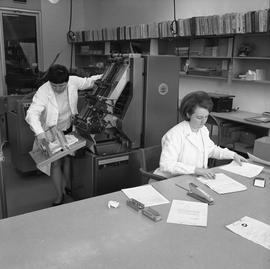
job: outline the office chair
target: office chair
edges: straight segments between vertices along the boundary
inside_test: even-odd
[[[206,124],[209,130],[209,134],[210,138],[214,141],[216,145],[220,146],[221,145],[222,125],[222,121],[217,118],[211,114],[209,114]],[[214,127],[216,126],[217,128],[217,132],[215,135],[214,131]]]
[[[219,146],[228,148],[232,150],[234,150],[234,143],[231,137],[229,137],[225,134],[224,129],[225,128],[235,127],[235,124],[227,121],[223,121],[223,120],[217,118],[211,114],[210,113],[206,124],[209,130],[209,135],[216,145]],[[209,157],[208,166],[211,167],[217,166],[217,162],[222,163],[222,161],[210,158]],[[217,128],[217,132],[215,134],[214,130],[214,126],[218,127]]]
[[[154,170],[159,167],[159,163],[161,151],[161,145],[156,145],[149,147],[140,149],[141,151],[142,159],[141,168],[139,169],[142,176],[142,184],[147,184],[150,178],[158,181],[166,179],[165,177],[153,174]]]
[[[213,140],[216,145],[219,146],[221,145],[222,133],[222,121],[218,119],[214,116],[211,114],[209,114],[206,124],[206,125],[209,130],[209,135],[211,139],[212,140]],[[216,160],[217,159],[209,158],[208,163],[208,167],[210,168],[216,166]],[[214,127],[216,126],[217,128],[217,132],[215,135],[214,131]]]

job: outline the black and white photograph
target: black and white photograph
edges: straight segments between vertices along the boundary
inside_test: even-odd
[[[11,0],[0,0],[0,269],[237,269],[270,269],[270,0]]]

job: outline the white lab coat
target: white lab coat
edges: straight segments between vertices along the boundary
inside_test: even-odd
[[[50,82],[46,82],[40,87],[36,93],[33,98],[32,103],[27,111],[26,120],[35,134],[38,135],[46,130],[50,127],[57,125],[58,117],[58,107],[54,92],[50,84]],[[93,87],[94,83],[97,79],[100,79],[102,75],[96,75],[88,78],[82,78],[75,76],[70,76],[69,78],[67,87],[69,103],[72,115],[78,114],[77,108],[78,94],[78,90],[81,90]]]
[[[182,174],[192,174],[195,172],[195,168],[196,159],[199,155],[199,146],[197,140],[194,139],[191,132],[192,132],[188,121],[183,121],[175,126],[171,129],[163,136],[162,141],[162,151],[159,165],[161,166],[153,173],[163,176],[167,178]],[[201,133],[203,142],[203,168],[207,168],[208,158],[212,157],[216,159],[233,159],[235,153],[232,151],[218,147],[214,143],[210,138],[208,129],[204,126],[200,129]]]

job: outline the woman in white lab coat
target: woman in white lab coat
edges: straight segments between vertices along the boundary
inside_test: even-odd
[[[82,78],[75,76],[70,76],[66,67],[61,65],[52,65],[48,71],[48,81],[41,86],[33,97],[32,103],[27,112],[26,120],[35,134],[36,137],[34,146],[41,146],[48,140],[44,132],[50,127],[55,126],[66,134],[72,130],[71,117],[77,113],[78,90],[81,90],[93,87],[95,81],[101,78],[102,75],[98,75],[87,78]],[[57,193],[57,197],[53,204],[54,205],[62,204],[65,191],[70,186],[69,177],[69,169],[68,158],[63,158],[62,160],[56,161],[52,164],[51,170],[51,174]]]
[[[183,121],[176,125],[165,134],[162,139],[162,151],[160,159],[160,166],[154,173],[167,178],[183,174],[193,174],[209,178],[214,178],[214,174],[211,170],[207,168],[208,158],[223,159],[234,159],[240,166],[242,161],[246,161],[246,159],[234,152],[225,148],[220,148],[210,139],[208,130],[205,126],[209,113],[212,109],[213,104],[211,99],[206,92],[200,91],[189,93],[184,97],[181,103],[180,112]]]

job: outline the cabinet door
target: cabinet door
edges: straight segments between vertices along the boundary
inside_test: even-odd
[[[37,78],[38,66],[41,60],[40,47],[41,38],[40,40],[38,13],[14,11],[0,11],[0,33],[2,37],[0,40],[2,49],[1,54],[3,72],[0,77],[4,77],[3,88],[5,88],[4,94],[15,94],[17,93],[22,94],[30,92],[33,90]]]

